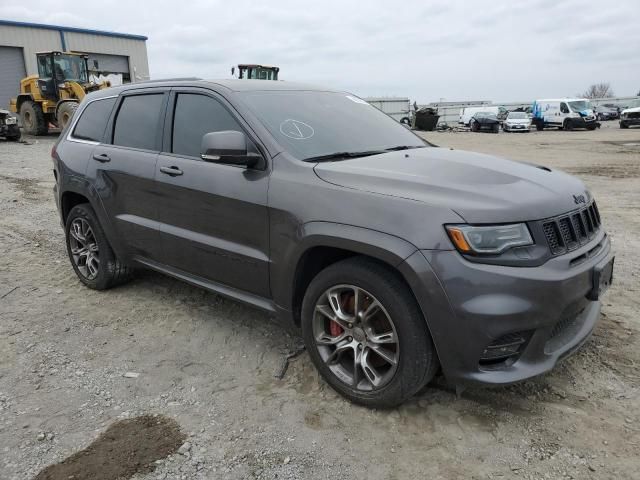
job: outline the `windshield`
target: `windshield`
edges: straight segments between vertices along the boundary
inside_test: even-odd
[[[425,147],[426,143],[406,128],[364,101],[356,97],[343,93],[312,91],[254,91],[239,94],[257,117],[283,148],[296,157],[303,160],[329,155],[339,152],[371,152],[400,147]]]
[[[491,112],[479,112],[474,115],[476,117],[482,117],[493,118],[497,117],[495,113]]]
[[[508,115],[508,119],[527,119],[529,118],[527,114],[523,112],[510,112]]]
[[[632,101],[627,108],[639,108],[640,106],[640,99],[639,99]]]
[[[73,55],[63,55],[54,55],[54,63],[57,80],[66,80],[87,83],[88,79],[84,57]]]
[[[589,101],[585,101],[581,100],[579,101],[569,101],[568,103],[572,111],[576,112],[580,112],[592,108]]]

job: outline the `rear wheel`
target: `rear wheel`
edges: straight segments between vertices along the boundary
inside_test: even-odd
[[[477,130],[477,128],[474,121],[472,119],[469,123],[471,133],[472,132],[476,132]]]
[[[305,295],[302,308],[302,328],[305,344],[315,366],[333,389],[351,400],[369,407],[392,407],[412,396],[432,379],[439,366],[435,350],[424,319],[416,302],[408,288],[396,273],[373,261],[360,257],[340,261],[322,271],[311,283]]]
[[[21,122],[25,132],[30,135],[46,135],[48,132],[48,124],[43,113],[41,105],[31,100],[27,100],[22,103],[20,107],[20,114]]]
[[[93,210],[89,204],[82,204],[74,207],[68,215],[65,226],[66,240],[68,254],[74,270],[81,282],[90,288],[98,290],[107,289],[128,280],[130,273],[129,268],[117,259],[109,244]]]
[[[59,106],[57,114],[57,122],[60,129],[64,129],[69,123],[72,119],[79,105],[77,102],[68,101]]]
[[[493,133],[499,133],[499,124],[495,124],[493,127]]]

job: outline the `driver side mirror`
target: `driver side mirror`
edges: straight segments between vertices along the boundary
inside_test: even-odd
[[[210,162],[242,166],[249,168],[261,168],[264,161],[261,155],[249,152],[247,148],[247,137],[243,132],[235,131],[221,131],[207,133],[202,137],[201,148],[201,158],[206,161]]]

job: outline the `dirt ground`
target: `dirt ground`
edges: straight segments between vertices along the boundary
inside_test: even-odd
[[[640,294],[639,290],[640,240],[640,129],[620,130],[612,121],[597,132],[544,131],[526,134],[430,133],[424,136],[438,145],[488,153],[562,169],[580,176],[593,192],[617,253],[614,285],[604,299],[603,314],[596,331],[582,349],[544,377],[506,388],[466,390],[459,399],[441,378],[404,406],[390,411],[374,411],[352,405],[333,392],[316,374],[306,353],[293,360],[282,381],[274,377],[286,355],[300,344],[298,336],[261,312],[154,273],[142,272],[129,284],[105,293],[83,289],[69,264],[51,190],[53,183],[49,153],[56,136],[29,138],[22,144],[0,143],[0,479],[31,479],[46,467],[86,448],[115,421],[145,415],[164,415],[175,420],[188,439],[179,451],[153,463],[155,471],[135,474],[134,480],[236,478],[320,479],[331,478],[405,479],[415,478],[450,479],[528,478],[533,479],[639,479],[640,463]]]

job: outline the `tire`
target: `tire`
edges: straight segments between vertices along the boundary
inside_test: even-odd
[[[41,105],[31,100],[27,100],[22,103],[20,107],[20,117],[24,132],[30,135],[40,136],[48,134],[48,124],[45,118]]]
[[[61,104],[59,108],[57,114],[57,123],[59,128],[63,129],[69,124],[73,117],[79,105],[77,102],[72,101],[68,101]]]
[[[498,134],[499,132],[499,124],[495,124],[493,127],[493,133]]]
[[[424,318],[411,292],[398,274],[385,266],[364,257],[354,257],[329,266],[314,278],[306,291],[302,307],[302,331],[305,345],[314,364],[322,376],[333,389],[353,402],[372,408],[387,408],[396,406],[412,396],[432,380],[439,367],[437,355]],[[358,316],[350,324],[341,319],[346,328],[341,332],[330,330],[339,325],[320,312],[324,310],[333,316],[335,312],[328,302],[328,293],[344,289],[347,296],[355,288],[359,289],[362,307],[359,312],[366,311],[376,300],[381,307],[367,321]],[[372,338],[387,338],[383,350],[386,356],[393,356],[395,363],[385,361],[383,356],[378,356],[373,350],[380,350],[380,343]],[[333,340],[343,338],[338,344],[342,352],[336,356],[337,345],[318,345],[317,338]],[[342,305],[339,310],[348,311],[350,301],[356,296],[352,295],[344,303],[343,296],[338,296]],[[366,366],[355,369],[355,358],[359,358],[371,368],[367,374]],[[359,373],[348,376],[349,367]],[[373,380],[379,376],[381,381],[375,386]],[[337,362],[330,362],[335,355]]]
[[[624,122],[620,122],[620,128],[623,129],[628,129],[629,127],[629,125]]]
[[[565,119],[565,120],[561,129],[567,131],[571,131],[573,130],[573,126],[571,121],[569,119]]]
[[[477,130],[477,128],[474,121],[472,119],[469,124],[471,133],[472,132],[476,132]]]
[[[400,123],[402,124],[409,125],[411,124],[409,117],[404,117],[400,119]]]
[[[589,125],[585,128],[589,131],[592,131],[596,129],[597,127],[597,125]]]
[[[88,287],[97,290],[104,290],[125,282],[130,278],[130,270],[127,266],[117,259],[109,244],[92,207],[88,204],[81,204],[74,207],[69,213],[65,223],[65,230],[67,251],[73,268],[80,281]],[[79,239],[84,237],[86,248],[80,248],[82,244]],[[78,226],[91,229],[77,230]],[[77,255],[78,250],[86,253]],[[91,264],[96,273],[92,272]]]

